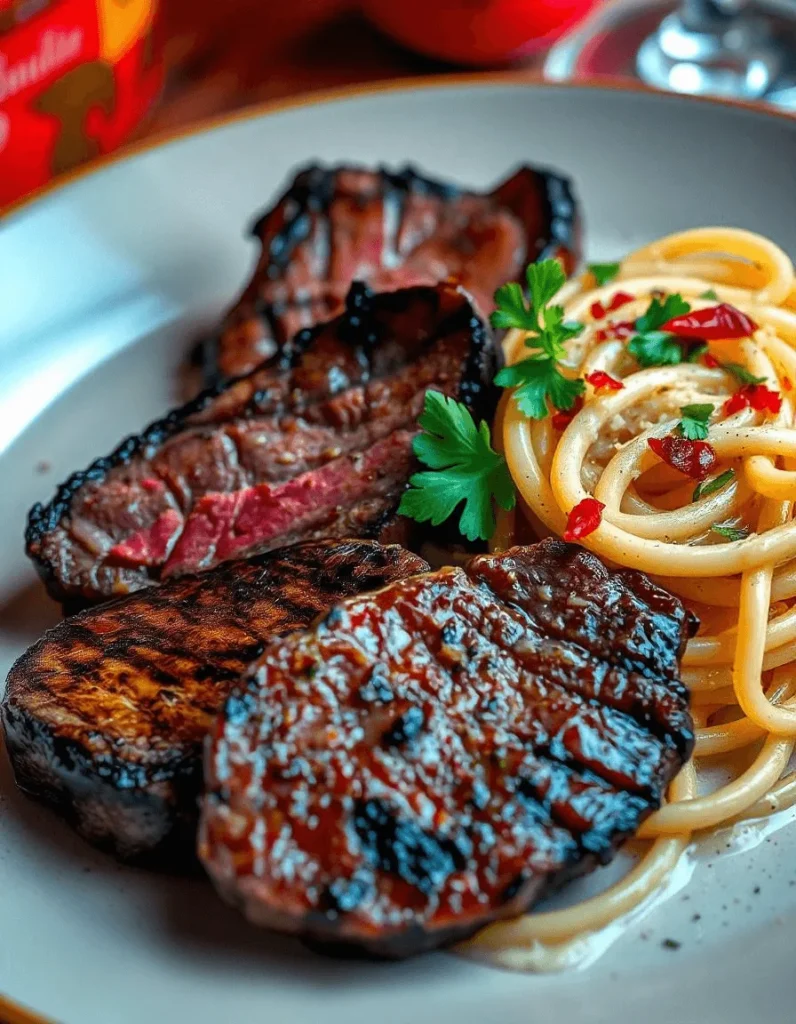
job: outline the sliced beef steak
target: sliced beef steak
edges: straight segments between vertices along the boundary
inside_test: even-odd
[[[407,289],[374,297],[364,286],[353,286],[343,316],[296,337],[291,354],[282,353],[248,376],[208,392],[122,443],[112,454],[65,481],[50,504],[30,510],[26,544],[53,596],[70,603],[91,602],[136,590],[173,575],[208,568],[217,563],[308,539],[357,536],[382,538],[394,527],[394,512],[415,465],[411,447],[426,390],[431,387],[465,401],[478,417],[492,414],[495,351],[482,321],[476,316],[466,295],[455,286]]]
[[[210,380],[247,373],[292,338],[296,331],[338,315],[352,280],[364,280],[376,291],[437,282],[453,275],[475,298],[483,313],[491,311],[493,291],[507,281],[519,279],[528,262],[557,255],[571,271],[579,259],[580,232],[578,215],[569,180],[554,173],[523,167],[490,193],[475,193],[423,177],[409,167],[399,171],[313,166],[301,171],[274,207],[259,219],[252,230],[261,245],[261,254],[251,281],[205,350],[206,371]]]
[[[678,600],[635,571],[610,572],[592,553],[554,540],[498,555],[474,557],[464,568],[419,575],[338,605],[315,627],[269,645],[246,683],[231,695],[213,728],[207,752],[199,853],[221,892],[257,923],[324,941],[351,944],[386,955],[406,955],[466,936],[490,921],[522,913],[552,884],[611,859],[617,847],[661,801],[666,786],[689,757],[694,743],[688,693],[679,679],[679,659],[694,621]]]
[[[187,576],[78,614],[55,627],[17,661],[11,671],[1,712],[18,785],[62,810],[86,839],[121,856],[161,860],[183,857],[195,845],[202,744],[213,718],[233,684],[271,638],[304,626],[342,597],[372,590],[429,567],[422,560],[396,546],[386,547],[367,541],[327,542],[300,545],[245,561],[231,562],[199,576]]]

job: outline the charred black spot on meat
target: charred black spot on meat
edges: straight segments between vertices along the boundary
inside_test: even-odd
[[[368,879],[355,877],[351,879],[335,879],[323,892],[319,901],[320,909],[326,913],[343,914],[352,912],[370,896],[372,891],[372,885]]]
[[[511,880],[502,893],[502,902],[509,902],[516,897],[528,881],[528,877],[523,873],[519,873],[515,878]]]
[[[436,835],[423,829],[413,820],[401,818],[396,810],[381,799],[356,802],[352,820],[367,860],[377,869],[396,876],[426,894],[443,884],[451,875],[465,867],[469,843],[461,838],[458,843],[449,838]]]
[[[342,320],[339,330],[339,334],[342,339],[353,346],[364,348],[375,346],[378,340],[378,335],[373,314],[374,308],[374,293],[363,281],[354,281],[351,285],[345,300],[345,316]]]
[[[253,920],[321,941],[350,943],[380,954],[399,956],[451,942],[500,917],[521,913],[548,888],[612,858],[618,847],[661,802],[667,787],[694,748],[687,690],[679,679],[679,664],[690,629],[690,618],[680,601],[635,572],[610,570],[588,551],[550,540],[535,546],[472,558],[464,568],[417,575],[339,605],[339,614],[268,646],[249,677],[257,699],[242,718],[215,720],[208,751],[209,784],[223,776],[230,800],[203,802],[199,856],[218,887]],[[330,917],[327,889],[346,880],[369,883],[367,896],[343,916]],[[640,642],[659,622],[672,643],[649,664],[639,656]],[[311,683],[296,669],[310,660],[319,666]]]
[[[422,731],[425,724],[425,713],[421,707],[411,707],[393,721],[389,728],[382,735],[382,742],[385,747],[399,746],[413,741]]]

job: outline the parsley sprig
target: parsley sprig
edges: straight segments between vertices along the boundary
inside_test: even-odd
[[[720,364],[720,368],[728,372],[743,383],[752,385],[764,383],[768,379],[764,376],[756,376],[744,366],[738,363],[729,362]]]
[[[692,496],[692,502],[696,502],[701,498],[706,497],[720,490],[732,481],[735,475],[735,471],[731,468],[710,480],[700,482],[695,489]]]
[[[689,440],[704,440],[708,435],[708,422],[716,407],[709,403],[698,403],[684,406],[680,410],[682,418],[678,425],[678,431],[680,435]]]
[[[619,273],[621,265],[619,262],[605,262],[601,263],[592,263],[588,264],[587,269],[594,276],[597,285],[601,287],[609,283],[616,278]]]
[[[716,533],[731,541],[736,541],[745,539],[749,536],[749,532],[748,528],[731,526],[725,525],[715,524],[711,527],[711,531]]]
[[[414,439],[413,448],[419,460],[432,471],[415,473],[410,480],[410,488],[404,493],[398,512],[419,522],[430,521],[435,527],[450,518],[460,504],[464,503],[459,523],[460,532],[471,541],[489,539],[495,531],[494,503],[508,511],[513,508],[516,500],[515,490],[504,457],[492,448],[489,426],[483,421],[477,426],[465,405],[436,391],[426,391],[424,411],[418,419],[423,432]]]
[[[663,302],[658,297],[654,297],[645,313],[635,321],[636,335],[632,338],[627,347],[629,352],[634,356],[642,367],[679,364],[687,358],[688,348],[681,338],[660,330],[667,321],[690,312],[691,307],[677,292],[667,296]]]
[[[495,292],[496,309],[490,320],[495,329],[517,328],[526,332],[525,346],[533,351],[533,355],[500,371],[494,379],[499,387],[516,389],[514,397],[520,410],[529,418],[541,419],[548,415],[550,402],[556,409],[569,411],[585,390],[584,380],[567,378],[556,365],[566,356],[565,343],[582,332],[584,325],[564,321],[564,308],[551,302],[566,280],[563,269],[557,260],[546,260],[529,266],[526,271],[529,299],[527,304],[519,283],[508,283]]]

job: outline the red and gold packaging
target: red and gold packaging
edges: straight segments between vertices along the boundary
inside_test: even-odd
[[[162,50],[157,29],[157,0],[0,0],[0,208],[90,159],[109,152],[129,138],[159,94],[163,78]]]

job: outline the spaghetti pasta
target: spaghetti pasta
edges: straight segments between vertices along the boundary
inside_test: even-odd
[[[600,895],[566,910],[527,915],[511,922],[491,925],[463,947],[514,969],[532,969],[560,962],[584,934],[600,929],[648,899],[667,879],[696,832],[775,812],[796,803],[796,773],[787,770],[796,740],[796,549],[796,430],[794,426],[796,367],[796,277],[791,259],[772,241],[741,229],[700,228],[664,237],[625,258],[615,281],[596,288],[589,273],[567,283],[557,297],[568,321],[580,321],[585,329],[568,343],[563,372],[575,378],[601,370],[622,383],[620,391],[588,388],[583,405],[560,432],[550,418],[529,421],[508,392],[501,402],[496,430],[518,493],[517,510],[500,514],[492,546],[499,551],[517,540],[519,531],[564,535],[570,513],[587,497],[603,504],[601,524],[580,542],[611,564],[644,570],[690,605],[702,622],[684,657],[683,677],[693,694],[697,740],[693,760],[670,787],[668,803],[644,823],[639,837],[651,841],[648,851],[624,879]],[[622,289],[622,321],[634,323],[657,296],[678,293],[696,313],[720,301],[746,314],[757,328],[749,338],[709,339],[701,359],[642,368],[611,330],[611,298]],[[725,482],[694,495],[694,481],[662,462],[647,442],[675,435],[682,406],[706,402],[714,411],[707,438],[717,461],[710,478]],[[764,378],[772,402],[768,409],[731,398],[741,386],[736,376],[746,383]],[[697,786],[703,768],[728,755],[730,780],[702,794]],[[527,355],[524,332],[514,330],[505,339],[506,360],[511,365]]]

